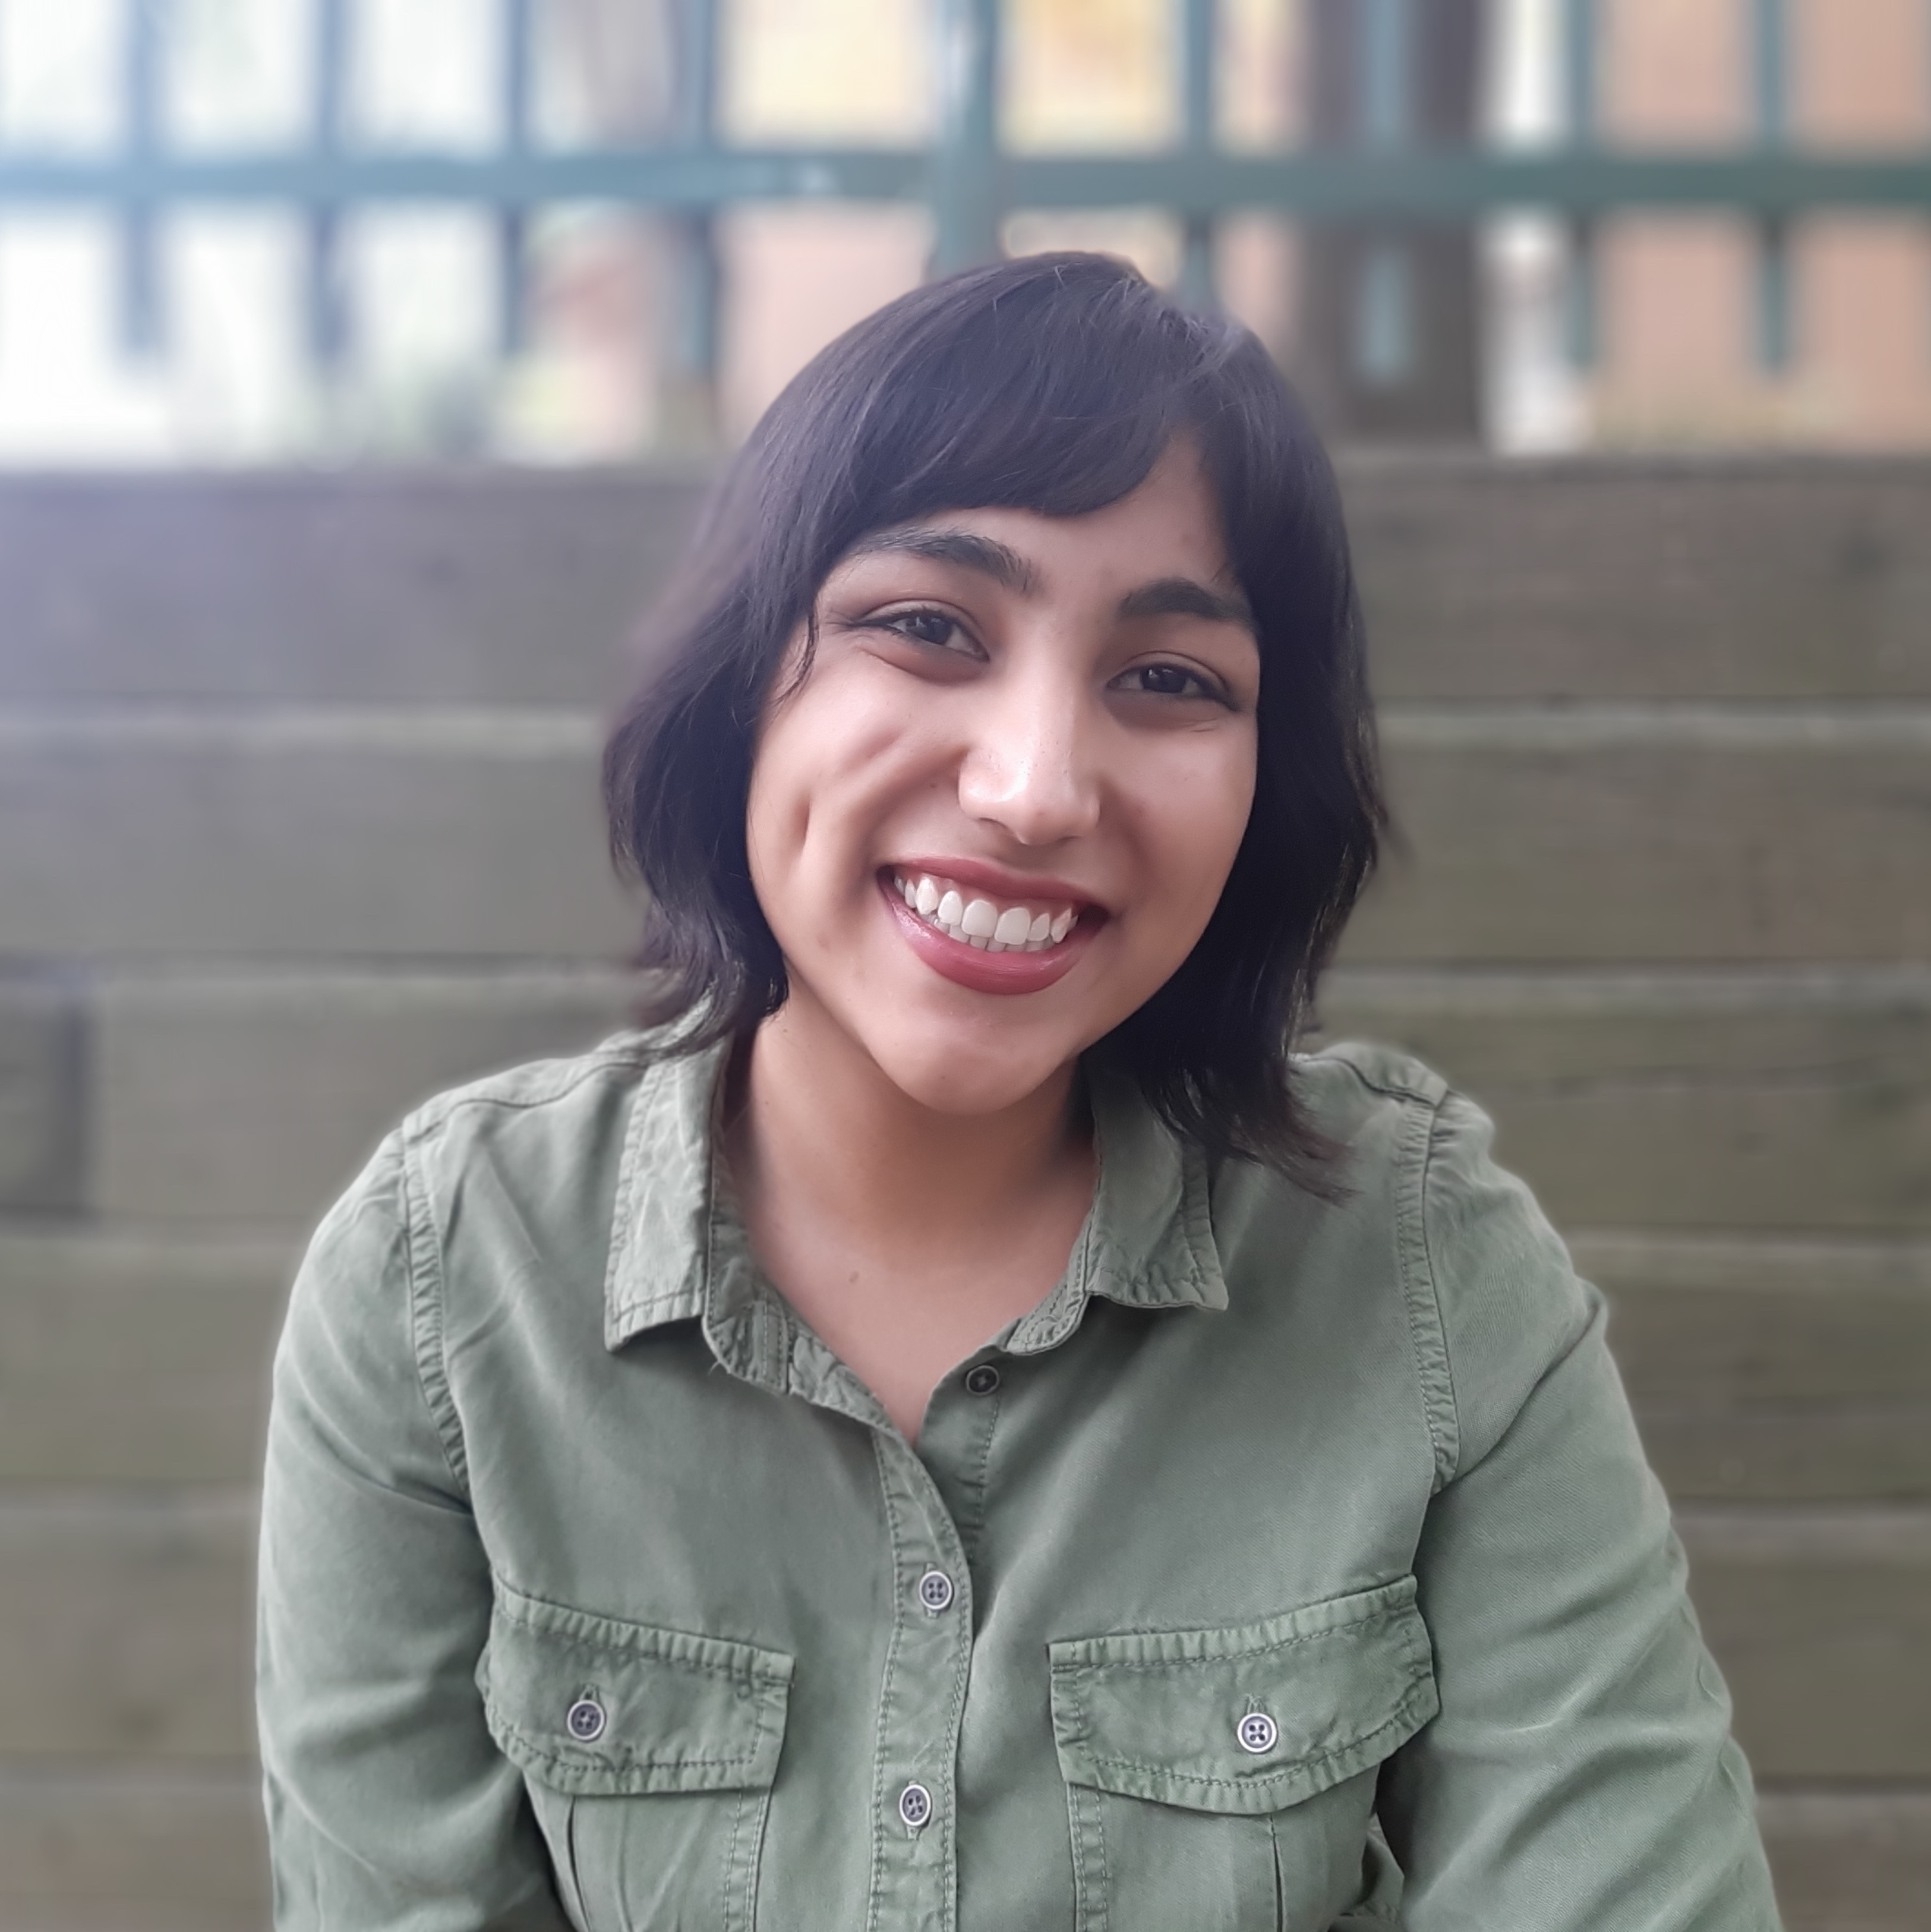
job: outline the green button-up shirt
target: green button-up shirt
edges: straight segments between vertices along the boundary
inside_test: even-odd
[[[277,1362],[261,1563],[259,1708],[279,1927],[358,1932],[495,1927],[787,1932],[1255,1932],[1399,1923],[1417,1932],[1763,1932],[1777,1921],[1726,1694],[1687,1604],[1683,1558],[1605,1348],[1602,1310],[1522,1186],[1491,1163],[1483,1116],[1414,1062],[1372,1048],[1335,1048],[1301,1066],[1320,1124],[1351,1149],[1346,1198],[1324,1204],[1275,1175],[1177,1144],[1131,1092],[1093,1080],[1099,1184],[1061,1282],[938,1386],[916,1446],[760,1275],[713,1154],[718,1056],[652,1063],[636,1037],[445,1096],[392,1135],[314,1238]]]

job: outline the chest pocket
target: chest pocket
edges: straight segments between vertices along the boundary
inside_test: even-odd
[[[754,1920],[758,1868],[769,1794],[781,1751],[793,1662],[787,1654],[751,1645],[607,1618],[525,1596],[497,1580],[488,1644],[478,1672],[490,1730],[500,1750],[522,1770],[573,1922],[592,1932],[676,1926],[682,1932],[747,1932]]]
[[[1054,1642],[1050,1646],[1052,1714],[1059,1762],[1067,1785],[1080,1932],[1322,1932],[1362,1897],[1376,1766],[1430,1720],[1438,1709],[1429,1642],[1411,1576],[1381,1587],[1319,1602],[1253,1624],[1216,1629],[1123,1634]]]

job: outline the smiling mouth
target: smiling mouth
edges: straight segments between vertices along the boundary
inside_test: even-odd
[[[1062,945],[1081,920],[1080,908],[1069,904],[999,900],[965,887],[940,874],[907,872],[893,868],[888,874],[890,885],[919,920],[955,940],[988,953],[1051,952]]]

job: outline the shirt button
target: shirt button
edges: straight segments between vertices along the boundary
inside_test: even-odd
[[[1237,1727],[1237,1739],[1242,1749],[1254,1755],[1263,1754],[1272,1750],[1278,1738],[1278,1726],[1271,1716],[1263,1712],[1250,1712],[1241,1718]]]
[[[915,1832],[923,1828],[932,1816],[934,1804],[930,1792],[922,1784],[915,1782],[907,1784],[900,1794],[898,1807],[901,1819],[908,1828]]]
[[[918,1581],[917,1592],[920,1604],[928,1613],[936,1616],[944,1612],[952,1605],[955,1592],[951,1579],[942,1570],[934,1569],[926,1571]]]
[[[571,1704],[565,1715],[565,1726],[572,1738],[581,1743],[592,1743],[601,1737],[607,1727],[607,1718],[604,1706],[593,1696],[586,1694]]]
[[[1001,1384],[1000,1371],[991,1363],[981,1363],[968,1370],[964,1378],[964,1385],[967,1392],[979,1396],[989,1395],[997,1390]]]

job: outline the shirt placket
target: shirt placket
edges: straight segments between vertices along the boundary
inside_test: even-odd
[[[970,1667],[973,1621],[973,1586],[963,1540],[930,1472],[895,1429],[874,1426],[873,1442],[891,1547],[892,1622],[880,1693],[874,1778],[874,1843],[868,1928],[913,1926],[948,1932],[956,1924],[957,1821],[956,1768]]]

